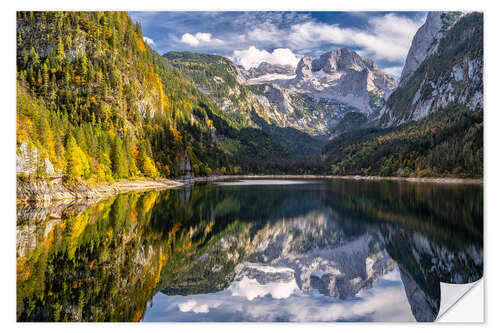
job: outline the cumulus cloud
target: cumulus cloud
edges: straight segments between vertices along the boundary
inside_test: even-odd
[[[155,44],[154,40],[148,37],[144,36],[143,37],[144,43],[145,41],[148,45],[152,46],[156,45]]]
[[[178,307],[181,312],[185,312],[204,313],[208,313],[210,308],[209,304],[199,304],[194,300],[188,300],[188,301],[181,303],[179,303]],[[211,306],[212,308],[218,306],[218,304],[216,304]]]
[[[145,321],[194,321],[198,320],[209,321],[274,321],[278,320],[301,321],[334,321],[338,320],[357,321],[415,321],[399,272],[395,270],[386,277],[382,277],[374,288],[360,291],[355,297],[342,300],[320,294],[316,291],[302,292],[296,288],[290,289],[284,285],[276,289],[278,283],[273,283],[275,287],[265,291],[266,296],[262,290],[263,286],[257,286],[259,290],[250,294],[246,292],[235,294],[235,282],[227,289],[216,293],[202,294],[187,296],[168,296],[159,292],[153,299],[153,307],[147,309],[145,315]],[[243,289],[251,286],[247,283]],[[242,291],[241,285],[237,290]]]
[[[366,29],[343,27],[336,24],[329,24],[309,21],[291,25],[289,29],[278,29],[275,25],[267,24],[249,31],[247,35],[247,40],[259,42],[265,41],[278,43],[282,45],[286,45],[295,50],[322,46],[329,44],[345,46],[357,49],[360,54],[379,60],[394,61],[401,61],[405,59],[413,37],[415,33],[424,22],[423,18],[417,20],[391,13],[383,16],[372,17],[368,20]]]
[[[272,53],[265,50],[258,50],[255,46],[251,46],[245,50],[235,50],[231,59],[236,63],[241,65],[247,69],[254,67],[258,67],[260,63],[267,62],[272,64],[289,65],[296,66],[301,59],[296,55],[288,48],[280,48],[274,49]]]
[[[403,67],[399,66],[395,66],[393,67],[387,67],[382,69],[383,72],[394,77],[394,78],[398,78],[400,75],[402,71]]]
[[[223,43],[220,39],[212,38],[212,34],[210,33],[206,33],[198,32],[194,35],[187,33],[183,34],[181,38],[181,42],[189,45],[193,47],[212,44],[213,45],[219,45]]]
[[[233,297],[234,296],[241,296],[245,297],[250,300],[270,294],[272,298],[278,299],[287,298],[295,292],[299,290],[297,285],[295,279],[293,279],[287,282],[273,282],[266,284],[259,284],[256,279],[250,279],[245,276],[241,281],[235,282],[231,285],[229,289]]]
[[[414,35],[418,29],[424,22],[423,20],[414,20],[391,13],[383,16],[370,19],[369,22],[373,30],[368,33],[365,32],[359,39],[359,44],[368,55],[373,54],[376,59],[399,60],[404,60],[410,47]]]

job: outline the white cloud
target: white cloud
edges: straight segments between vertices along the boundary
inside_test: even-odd
[[[155,44],[154,40],[148,37],[144,36],[143,37],[144,43],[145,41],[148,45],[152,46],[156,45]]]
[[[274,321],[279,320],[302,321],[369,320],[378,321],[415,321],[398,271],[396,270],[382,278],[374,288],[367,290],[361,290],[355,297],[342,300],[322,295],[315,291],[303,292],[297,291],[290,293],[289,289],[282,290],[274,289],[265,291],[272,296],[266,298],[260,288],[255,294],[246,293],[235,295],[234,281],[228,289],[216,293],[202,294],[187,296],[168,296],[159,292],[153,299],[153,307],[146,310],[145,321],[195,321],[203,313],[203,320],[216,321]]]
[[[210,44],[213,45],[219,45],[223,43],[220,39],[212,38],[212,34],[210,33],[206,33],[198,32],[194,35],[190,34],[191,33],[186,33],[182,35],[181,42],[189,45],[193,47]]]
[[[181,312],[185,312],[204,313],[208,313],[210,308],[209,304],[199,304],[194,300],[188,300],[188,301],[181,303],[178,304],[178,307]],[[210,307],[217,307],[217,305],[213,305]]]
[[[387,67],[382,69],[383,72],[394,77],[394,78],[398,78],[400,75],[403,68],[404,67],[396,66],[394,67]]]
[[[414,19],[391,13],[383,16],[374,17],[368,20],[366,29],[344,28],[336,24],[329,24],[310,21],[294,24],[288,29],[278,29],[274,24],[266,24],[247,32],[247,39],[258,42],[272,42],[276,44],[285,45],[295,50],[315,48],[327,44],[335,44],[341,46],[345,46],[357,49],[361,55],[373,58],[376,60],[401,61],[405,59],[413,37],[415,33],[424,22],[424,18]]]
[[[235,50],[233,53],[232,60],[236,63],[241,65],[247,69],[253,67],[258,67],[260,63],[267,62],[272,64],[289,65],[296,66],[300,60],[290,49],[286,48],[280,48],[274,49],[272,53],[265,50],[258,50],[255,46],[251,46],[245,50]]]
[[[280,39],[281,37],[281,32],[275,25],[267,23],[266,23],[264,24],[263,24],[259,27],[252,30],[248,32],[247,36],[248,40],[253,41],[262,42],[264,41],[268,41],[272,42]]]
[[[299,290],[297,285],[295,279],[289,281],[283,282],[272,282],[265,284],[261,284],[255,279],[250,279],[245,276],[242,280],[235,282],[229,287],[229,291],[231,292],[232,296],[241,296],[245,297],[250,301],[258,297],[262,297],[266,295],[271,294],[272,298],[279,299],[287,298],[295,292]]]
[[[412,20],[406,17],[399,16],[391,13],[387,14],[382,17],[376,17],[369,20],[372,30],[368,33],[362,33],[359,40],[355,40],[364,50],[368,55],[372,55],[377,59],[383,59],[391,61],[404,60],[410,47],[413,37],[418,29],[423,24],[423,20]]]

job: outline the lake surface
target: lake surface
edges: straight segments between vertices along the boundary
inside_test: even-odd
[[[47,206],[19,206],[17,212],[17,321],[433,321],[438,314],[440,302],[440,282],[469,283],[481,279],[483,272],[483,186],[412,183],[392,181],[247,179],[240,181],[201,183],[179,189],[126,193],[92,204],[87,202],[63,203]]]

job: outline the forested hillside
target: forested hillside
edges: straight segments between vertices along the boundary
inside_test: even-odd
[[[187,52],[168,52],[162,56],[167,58],[171,64],[192,80],[214,103],[220,107],[222,112],[239,128],[250,127],[260,128],[263,132],[269,135],[294,156],[310,156],[318,154],[324,142],[304,132],[292,127],[286,127],[280,126],[280,122],[276,120],[277,114],[268,107],[263,107],[261,96],[255,95],[256,89],[253,85],[248,86],[244,85],[244,78],[235,65],[228,59],[222,56]]]
[[[385,129],[369,128],[352,131],[341,135],[328,143],[323,149],[331,173],[337,175],[368,175],[418,177],[483,177],[483,111],[472,112],[463,106],[455,104],[432,114],[426,118],[417,122],[408,123],[397,128]]]
[[[437,44],[436,52],[428,55],[410,76],[389,96],[382,117],[370,128],[354,130],[343,134],[328,143],[322,151],[331,173],[339,175],[370,175],[393,176],[438,177],[468,177],[481,178],[483,174],[483,19],[482,13],[471,13],[461,17],[448,31],[444,28],[442,39],[432,41]],[[450,13],[433,13],[446,21]]]
[[[336,136],[320,150],[323,141],[297,129],[278,126],[263,102],[244,84],[236,66],[225,57],[184,52],[171,52],[162,57],[144,42],[140,25],[135,25],[125,12],[17,12],[17,174],[20,180],[46,179],[63,176],[65,181],[83,181],[90,184],[125,179],[230,174],[266,173],[407,176],[483,177],[482,53],[482,15],[474,13],[463,16],[442,38],[436,53],[428,56],[407,81],[391,94],[379,122],[368,127],[367,118],[353,114],[337,124]]]
[[[222,56],[187,52],[169,52],[163,55],[170,63],[193,81],[202,91],[216,102],[230,119],[239,127],[257,127],[250,117],[254,109],[261,117],[268,117],[261,104],[256,100],[250,90],[239,81],[243,80],[234,64],[228,59]]]
[[[422,119],[431,113],[445,107],[453,102],[465,105],[472,111],[483,108],[483,13],[471,13],[462,17],[450,30],[446,31],[440,40],[436,51],[426,57],[422,63],[389,97],[386,103],[386,107],[380,119],[380,124],[385,127],[398,125],[409,121]],[[440,15],[445,18],[448,13],[444,13]]]
[[[134,24],[125,12],[17,12],[17,137],[18,153],[35,159],[26,170],[21,170],[21,175],[40,176],[52,173],[61,173],[72,179],[81,179],[87,181],[101,181],[141,176],[154,177],[174,177],[186,174],[205,175],[216,173],[231,173],[252,172],[263,167],[262,161],[279,160],[287,156],[287,152],[268,136],[258,130],[251,132],[252,140],[248,139],[248,131],[241,131],[187,79],[177,70],[144,43],[140,26]]]

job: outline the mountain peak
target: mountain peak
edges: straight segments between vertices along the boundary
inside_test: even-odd
[[[302,79],[306,77],[312,77],[312,64],[314,60],[315,59],[310,56],[306,56],[302,57],[297,66],[296,71],[296,79],[298,80]]]
[[[316,59],[313,63],[312,71],[315,72],[321,70],[327,73],[332,73],[345,70],[352,69],[359,71],[363,70],[363,59],[355,51],[345,48],[340,48],[342,49],[333,50],[325,53],[321,55],[319,59]]]
[[[413,38],[412,43],[407,56],[400,80],[400,85],[405,84],[409,78],[426,58],[436,52],[439,46],[439,42],[444,35],[446,30],[448,30],[465,14],[461,12],[448,12],[436,11],[434,12],[429,12],[425,22],[418,30]]]
[[[257,68],[257,71],[262,72],[264,72],[268,74],[275,73],[282,74],[289,73],[293,72],[295,68],[291,65],[272,64],[268,62],[262,61]]]
[[[356,51],[346,48],[341,48],[324,53],[320,57],[315,59],[309,56],[303,57],[298,64],[296,72],[296,77],[292,83],[301,88],[308,87],[321,91],[322,96],[329,91],[334,95],[338,95],[337,97],[350,95],[361,96],[367,92],[381,96],[395,87],[395,81],[380,70],[373,60],[367,59],[363,59]],[[363,103],[355,107],[368,110],[372,108]]]
[[[258,67],[253,67],[248,69],[248,70],[243,67],[239,65],[237,66],[242,75],[247,79],[253,79],[265,76],[272,75],[284,76],[289,75],[293,75],[295,71],[295,67],[291,65],[272,64],[268,62],[262,61]]]

